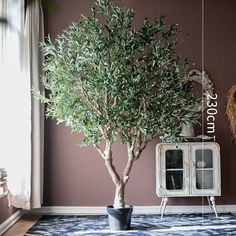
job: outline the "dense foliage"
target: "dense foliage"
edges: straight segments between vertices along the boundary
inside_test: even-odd
[[[143,25],[138,29],[132,29],[132,22],[135,12],[131,9],[124,8],[107,0],[97,0],[92,10],[92,16],[82,18],[79,22],[75,22],[56,38],[54,43],[49,38],[47,43],[43,44],[43,48],[46,58],[44,65],[45,74],[43,77],[42,82],[46,89],[50,91],[47,99],[43,93],[40,97],[43,102],[47,103],[47,116],[57,119],[59,122],[63,121],[76,132],[82,131],[85,136],[82,144],[97,143],[103,139],[107,139],[113,142],[118,133],[124,143],[130,142],[134,136],[139,135],[142,140],[150,140],[159,134],[164,140],[175,140],[178,136],[183,123],[196,121],[197,115],[195,107],[197,102],[191,92],[191,82],[187,79],[188,65],[175,55],[176,47],[176,41],[173,36],[177,33],[177,25],[165,27],[162,15],[152,23],[145,19]]]

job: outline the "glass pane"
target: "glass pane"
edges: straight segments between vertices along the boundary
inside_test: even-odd
[[[213,187],[213,170],[196,170],[196,188],[199,189],[212,189]]]
[[[166,169],[182,169],[183,167],[183,154],[182,150],[167,150],[166,153]]]
[[[208,149],[198,149],[198,151],[197,149],[195,153],[196,155],[196,168],[213,168],[213,161],[212,154],[212,150]]]
[[[166,189],[168,190],[183,189],[183,171],[166,171]]]

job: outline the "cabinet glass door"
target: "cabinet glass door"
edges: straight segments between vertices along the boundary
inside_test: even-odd
[[[157,169],[156,189],[157,195],[160,197],[169,197],[184,196],[189,195],[190,191],[189,186],[190,188],[190,180],[189,176],[190,174],[188,163],[189,163],[189,147],[188,143],[163,143],[157,145],[156,150]]]
[[[221,194],[220,171],[220,149],[218,144],[213,142],[206,142],[204,143],[198,143],[200,144],[195,143],[191,145],[191,153],[192,165],[190,165],[191,169],[191,177],[192,175],[191,184],[192,191],[191,194],[193,196],[218,196]]]
[[[166,166],[165,165],[166,173],[166,189],[169,190],[179,190],[183,189],[183,151],[179,149],[177,150],[166,150],[165,156],[165,160]]]
[[[213,155],[212,150],[208,149],[197,149],[195,152],[195,158],[196,180],[196,189],[200,189],[198,190],[205,189],[212,189],[214,188],[213,181],[214,172],[213,171]]]

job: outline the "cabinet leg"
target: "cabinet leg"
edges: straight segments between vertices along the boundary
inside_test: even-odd
[[[210,198],[211,197],[207,196],[208,203],[210,207],[212,212],[214,212],[214,210],[211,203]]]
[[[164,201],[164,197],[161,198],[160,210],[160,214],[161,214]]]
[[[168,198],[166,197],[162,197],[160,209],[161,217],[162,220],[165,210],[168,200]]]
[[[216,218],[218,218],[217,209],[216,211],[215,197],[213,196],[210,197],[210,199],[208,195],[207,197],[208,203],[211,208],[211,209],[215,214]]]
[[[211,196],[210,199],[214,213],[215,213],[216,218],[218,218],[217,209],[216,211],[215,197],[213,196]]]

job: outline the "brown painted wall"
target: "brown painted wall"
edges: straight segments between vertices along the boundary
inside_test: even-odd
[[[103,161],[93,147],[80,148],[76,144],[81,139],[81,135],[71,134],[70,130],[61,125],[57,126],[55,121],[47,120],[45,131],[45,182],[44,205],[77,206],[94,206],[111,204],[113,200],[114,187],[106,170]],[[235,153],[236,147],[230,140],[229,126],[225,115],[226,101],[226,93],[230,86],[236,82],[235,76],[236,72],[236,34],[235,30],[236,14],[236,2],[232,0],[206,0],[205,5],[205,69],[209,74],[215,86],[215,90],[218,95],[218,113],[216,123],[216,132],[217,140],[221,146],[222,166],[222,196],[217,198],[218,204],[236,204],[236,189],[234,184],[236,165]],[[201,69],[201,61],[202,57],[201,48],[201,33],[202,27],[201,0],[127,0],[122,3],[136,10],[135,26],[139,25],[145,16],[152,18],[165,12],[167,23],[178,23],[183,29],[181,35],[183,39],[179,44],[179,51],[183,57],[187,57],[191,65],[195,63],[193,67]],[[126,196],[126,202],[136,205],[158,205],[160,201],[155,194],[155,161],[154,150],[158,140],[153,140],[143,153],[141,159],[134,164],[130,180],[127,187]],[[82,12],[85,16],[95,0],[57,0],[60,10],[56,12],[49,12],[46,18],[48,32],[53,38],[72,22],[78,20]],[[117,142],[114,146],[115,163],[121,169],[126,159],[126,148]],[[201,204],[201,198],[179,198],[170,200],[170,204]]]

